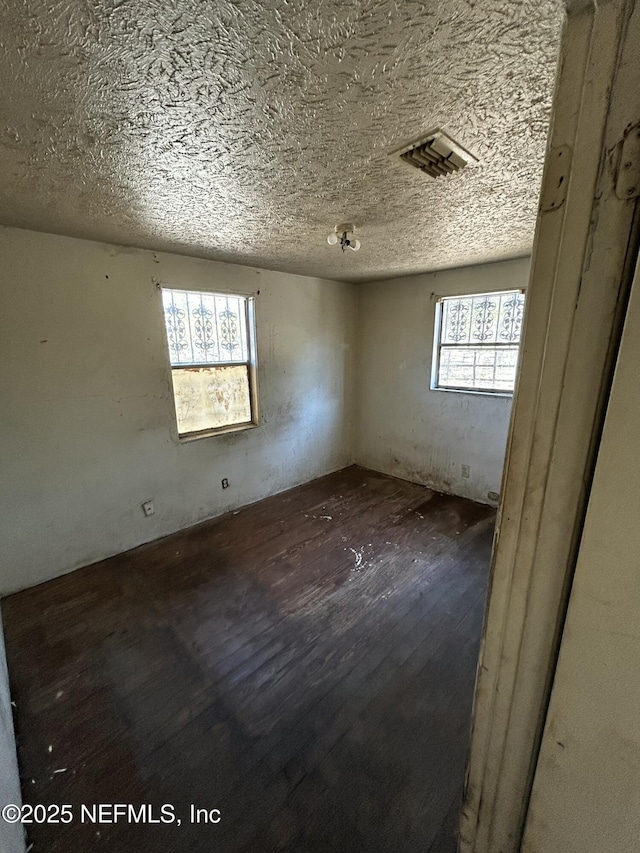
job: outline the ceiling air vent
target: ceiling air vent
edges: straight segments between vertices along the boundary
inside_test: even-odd
[[[413,142],[392,151],[388,155],[398,158],[405,164],[419,169],[432,178],[436,178],[460,171],[468,165],[477,163],[478,159],[460,144],[454,140],[443,130],[436,128]]]

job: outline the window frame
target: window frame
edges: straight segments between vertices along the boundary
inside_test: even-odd
[[[233,290],[222,290],[204,287],[177,286],[158,282],[157,287],[160,297],[160,307],[163,325],[163,334],[169,380],[172,395],[174,435],[180,444],[214,436],[240,432],[259,427],[258,369],[257,354],[256,303],[256,294]],[[248,360],[204,363],[187,363],[176,365],[172,364],[164,314],[163,291],[178,291],[190,293],[204,293],[224,297],[239,297],[245,300],[245,317]],[[247,366],[251,419],[245,422],[183,433],[179,430],[173,374],[173,370],[213,367],[218,368],[243,366]]]
[[[519,288],[508,288],[467,293],[462,293],[447,295],[433,295],[436,301],[430,385],[430,390],[455,393],[461,393],[494,397],[512,398],[515,391],[515,380],[513,390],[474,388],[439,385],[440,355],[443,347],[442,340],[443,304],[445,300],[475,298],[484,296],[499,295],[510,293],[519,293],[524,295],[526,304],[526,288]],[[513,348],[513,343],[501,343],[496,342],[488,344],[462,344],[457,346],[485,347],[490,349]],[[520,350],[522,342],[522,331],[520,339],[517,345],[519,362]],[[454,348],[456,344],[446,344],[444,348]]]

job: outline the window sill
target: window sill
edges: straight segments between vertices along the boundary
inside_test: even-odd
[[[206,430],[191,433],[187,433],[178,436],[179,443],[188,443],[206,438],[240,432],[257,428],[260,424],[253,422],[238,424],[214,429]]]
[[[430,391],[438,391],[459,394],[468,394],[476,396],[483,396],[507,398],[513,398],[513,391],[494,391],[459,388],[449,388],[437,386],[431,386]]]

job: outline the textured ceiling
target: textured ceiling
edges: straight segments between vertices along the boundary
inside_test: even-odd
[[[2,0],[0,7],[0,68],[3,96],[0,132],[0,223],[337,279],[365,280],[523,255],[531,248],[560,27],[560,0],[448,0],[421,2],[382,0],[65,0]],[[480,157],[480,165],[436,182],[386,156],[386,152],[436,126],[443,126]],[[363,248],[356,254],[327,246],[326,236],[337,222],[354,222]]]

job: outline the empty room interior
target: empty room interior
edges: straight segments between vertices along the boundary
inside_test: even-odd
[[[510,421],[528,315],[528,288],[564,11],[556,0],[418,2],[273,2],[8,2],[2,8],[3,111],[0,130],[1,444],[0,800],[31,808],[29,820],[0,822],[0,853],[91,851],[452,853],[457,849],[476,679]]]

